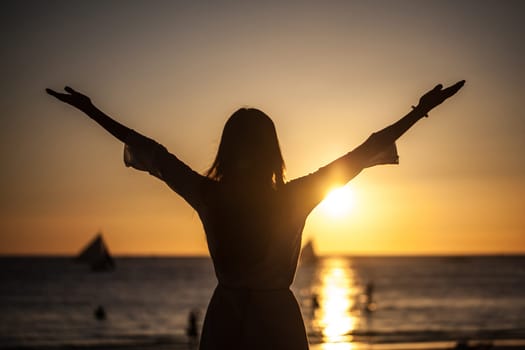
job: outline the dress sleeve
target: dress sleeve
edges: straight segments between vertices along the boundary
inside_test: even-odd
[[[300,212],[307,215],[312,210],[321,202],[331,189],[345,185],[365,168],[382,164],[398,164],[398,158],[396,143],[384,144],[377,134],[372,134],[364,143],[352,151],[310,174],[293,180],[285,184],[287,191],[292,198],[293,204]]]
[[[168,186],[181,196],[196,210],[200,206],[202,199],[203,186],[208,179],[194,171],[182,161],[168,151],[165,147],[153,140],[136,133],[135,132],[129,143],[125,145],[124,152],[124,162],[127,167],[132,167],[138,170],[145,171],[165,182]]]

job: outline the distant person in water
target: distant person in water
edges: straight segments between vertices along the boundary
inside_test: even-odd
[[[105,320],[107,316],[106,317],[106,312],[103,306],[99,305],[94,311],[94,317],[98,320]]]
[[[302,233],[307,216],[320,203],[331,188],[344,185],[365,168],[380,164],[398,163],[395,141],[432,109],[456,93],[464,85],[463,81],[444,89],[440,84],[422,96],[418,105],[397,122],[372,135],[360,146],[311,174],[286,182],[284,176],[285,167],[274,125],[271,119],[260,110],[241,108],[234,113],[225,124],[217,154],[212,166],[205,175],[200,175],[158,143],[115,121],[92,104],[91,99],[67,86],[63,94],[47,88],[50,95],[81,110],[115,137],[125,144],[124,159],[126,165],[147,172],[163,181],[196,210],[203,224],[218,283],[206,312],[199,349],[308,349],[307,336],[297,301],[289,288],[293,280],[300,250]]]
[[[374,284],[371,280],[366,284],[365,293],[365,305],[364,310],[368,313],[375,311],[376,307],[376,305],[374,301],[373,302]]]
[[[198,334],[199,334],[197,325],[198,313],[196,310],[191,310],[188,316],[188,324],[186,330],[186,335],[188,336],[189,346],[190,349],[194,349],[198,343]]]

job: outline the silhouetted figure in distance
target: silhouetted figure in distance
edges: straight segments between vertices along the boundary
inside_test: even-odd
[[[107,317],[106,312],[102,305],[99,305],[94,311],[94,316],[97,320],[101,321],[106,319]]]
[[[432,109],[457,92],[464,85],[462,81],[444,89],[439,85],[422,96],[418,105],[397,122],[372,135],[360,146],[311,174],[286,182],[284,178],[284,163],[273,121],[260,110],[243,108],[236,111],[225,124],[215,161],[206,175],[200,175],[161,145],[112,119],[92,104],[91,99],[67,86],[62,94],[47,88],[50,95],[81,110],[115,137],[125,144],[125,164],[139,170],[146,171],[163,181],[196,210],[203,224],[218,283],[208,307],[203,326],[200,344],[201,350],[220,349],[308,349],[307,336],[297,301],[289,288],[293,280],[300,250],[302,233],[307,216],[322,201],[329,189],[344,185],[366,168],[380,164],[397,164],[398,160],[395,141]]]
[[[313,293],[310,299],[310,318],[313,319],[315,318],[316,312],[320,307],[319,299],[318,294],[314,293]]]
[[[198,318],[198,312],[195,310],[191,310],[188,316],[188,325],[186,330],[186,334],[188,337],[189,343],[189,347],[190,349],[194,349],[198,343],[198,328],[197,324]]]
[[[315,293],[314,293],[311,298],[311,307],[313,310],[317,310],[320,306],[319,299],[318,300],[318,295]]]
[[[376,305],[374,301],[373,302],[374,284],[371,280],[366,284],[365,293],[365,305],[364,310],[368,313],[375,311],[376,307]]]

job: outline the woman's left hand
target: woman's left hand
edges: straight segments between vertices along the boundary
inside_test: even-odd
[[[465,83],[465,80],[462,80],[453,85],[443,89],[443,86],[440,84],[422,96],[419,101],[417,108],[421,110],[426,114],[431,110],[437,106],[442,103],[447,99],[455,94],[462,88]]]

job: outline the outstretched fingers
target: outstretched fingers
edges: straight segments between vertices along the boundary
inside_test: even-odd
[[[89,97],[75,90],[69,86],[65,86],[64,89],[64,90],[72,95],[69,95],[75,98],[85,100],[89,100]]]
[[[80,94],[72,88],[68,86],[66,86],[65,85],[64,90],[67,92],[71,94]]]
[[[55,97],[59,97],[57,96],[60,94],[55,91],[49,88],[47,88],[45,89],[46,93],[49,93],[47,94],[51,95]]]
[[[83,95],[81,94],[72,88],[68,86],[65,86],[64,89],[68,94],[60,93],[48,88],[45,89],[47,93],[51,95],[56,97],[61,96],[68,96],[76,94],[79,95]]]
[[[46,92],[50,95],[62,101],[82,110],[83,109],[90,106],[91,104],[90,98],[76,91],[69,86],[65,86],[64,89],[65,93],[61,93],[48,88],[46,88]]]
[[[49,88],[46,88],[45,91],[50,95],[64,102],[68,102],[68,97],[70,97],[70,95],[68,94],[60,93],[53,90]]]
[[[446,98],[450,97],[457,93],[464,85],[465,84],[465,80],[461,80],[455,84],[443,90],[445,97]]]

